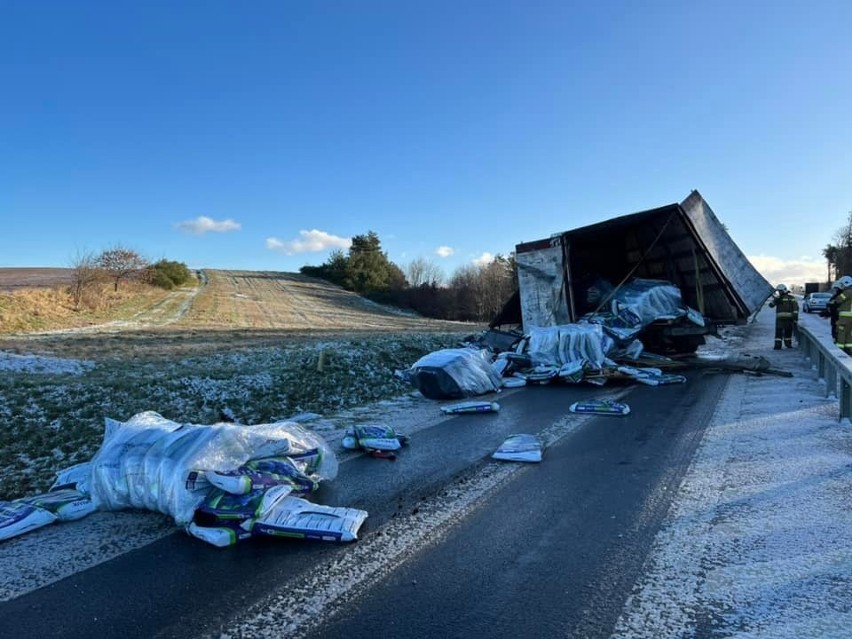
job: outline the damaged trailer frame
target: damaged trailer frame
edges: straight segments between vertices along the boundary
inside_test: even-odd
[[[705,341],[705,335],[715,333],[718,325],[743,323],[760,308],[773,291],[772,285],[753,267],[698,191],[693,191],[684,201],[611,219],[591,225],[552,235],[548,238],[516,245],[519,290],[490,325],[492,329],[509,324],[520,324],[525,332],[534,326],[542,327],[573,323],[586,313],[600,310],[612,297],[590,301],[585,294],[596,278],[602,278],[618,288],[634,277],[669,281],[680,289],[684,304],[699,311],[705,318],[704,328],[689,322],[673,320],[656,321],[645,329],[640,337],[648,350],[659,352],[692,352]]]

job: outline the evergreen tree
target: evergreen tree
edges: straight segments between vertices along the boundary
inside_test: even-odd
[[[389,291],[395,279],[398,284],[399,276],[404,280],[401,270],[389,261],[386,254],[382,252],[379,237],[375,232],[369,231],[367,235],[360,235],[352,238],[346,270],[344,285],[347,289],[366,295],[385,293]]]

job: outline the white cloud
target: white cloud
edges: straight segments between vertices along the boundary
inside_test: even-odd
[[[479,257],[472,260],[474,264],[480,266],[484,266],[490,264],[494,259],[494,255],[488,252],[483,252]]]
[[[351,238],[343,238],[315,229],[309,231],[303,230],[299,232],[300,238],[288,241],[282,241],[274,237],[266,238],[266,248],[286,255],[314,252],[320,252],[334,248],[347,249],[352,245]]]
[[[439,257],[446,258],[452,256],[454,253],[454,248],[447,246],[440,246],[434,251]]]
[[[205,216],[200,216],[193,220],[181,222],[174,226],[179,229],[192,234],[201,235],[210,232],[226,232],[240,230],[242,226],[230,218],[222,221],[217,221]]]
[[[748,256],[749,260],[761,274],[772,284],[784,283],[788,286],[802,285],[806,282],[825,282],[827,275],[826,262],[804,257],[797,260],[785,260],[771,256],[759,255],[761,256]]]

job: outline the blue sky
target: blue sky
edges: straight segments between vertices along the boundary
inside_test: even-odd
[[[291,271],[322,262],[353,235],[376,231],[390,259],[403,266],[418,256],[430,259],[447,273],[484,255],[511,252],[516,244],[611,217],[683,200],[693,188],[701,192],[743,250],[771,280],[803,281],[825,273],[821,250],[848,219],[852,204],[852,2],[442,2],[62,2],[0,0],[0,266],[67,266],[76,255],[122,244],[154,260],[166,257],[195,267]]]

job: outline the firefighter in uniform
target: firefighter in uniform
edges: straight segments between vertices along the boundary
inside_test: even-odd
[[[834,333],[835,345],[847,353],[852,355],[852,277],[843,275],[835,284],[837,291],[828,302],[832,319],[836,318],[836,324]]]
[[[798,302],[792,295],[784,284],[778,284],[776,288],[778,295],[768,305],[776,309],[776,317],[774,349],[782,349],[782,344],[788,348],[792,348],[793,329],[798,320]],[[850,326],[852,329],[852,312],[849,313]]]
[[[838,313],[837,306],[843,299],[839,297],[841,292],[839,280],[833,283],[829,289],[830,297],[826,304],[826,308],[820,313],[820,317],[828,317],[830,320],[830,325],[832,342],[836,342],[837,332],[837,327]]]

